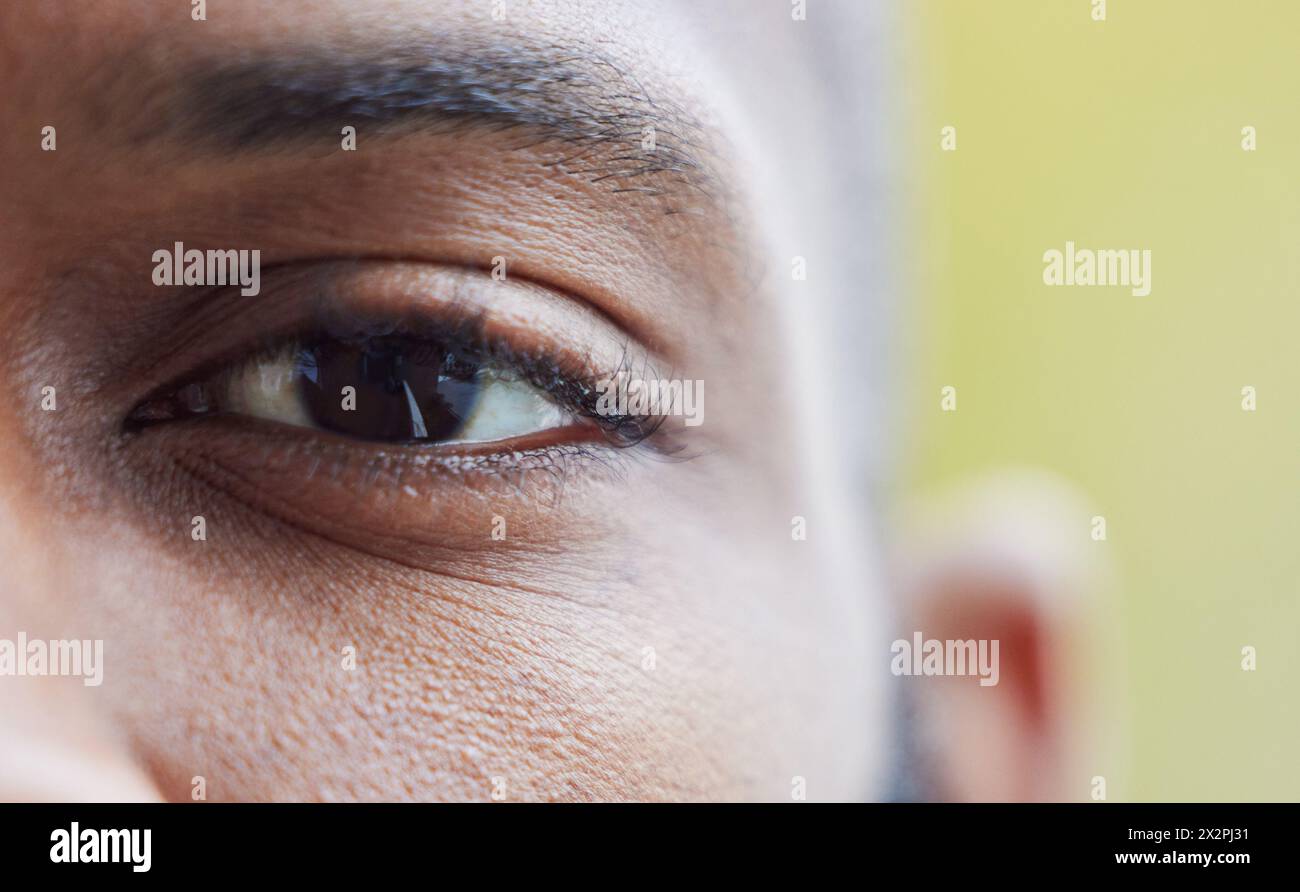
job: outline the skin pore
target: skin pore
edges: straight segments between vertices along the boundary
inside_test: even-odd
[[[103,639],[104,684],[92,689],[59,677],[0,687],[0,797],[191,798],[194,777],[204,777],[208,800],[489,799],[500,777],[511,800],[789,799],[793,778],[805,779],[810,800],[868,797],[880,793],[887,724],[878,596],[829,544],[838,508],[810,478],[808,457],[836,433],[832,417],[809,420],[800,401],[817,384],[793,358],[781,304],[792,299],[788,255],[772,245],[789,159],[756,135],[764,108],[720,70],[780,89],[783,64],[762,72],[717,65],[712,39],[729,11],[681,3],[512,3],[500,22],[488,2],[221,2],[195,23],[184,4],[13,2],[0,7],[0,61],[7,98],[0,191],[5,197],[0,298],[0,414],[0,637]],[[706,415],[697,428],[669,419],[651,438],[616,448],[590,425],[465,447],[363,441],[274,421],[217,415],[132,427],[126,420],[151,396],[298,332],[395,323],[443,331],[473,322],[514,354],[550,356],[562,377],[597,378],[622,367],[706,383]],[[152,284],[153,251],[185,246],[261,250],[261,292]],[[796,66],[805,39],[778,8],[769,36]],[[766,126],[818,128],[821,108],[797,98],[771,100],[805,118]],[[57,128],[57,151],[41,151],[41,127]],[[356,151],[341,149],[342,127],[356,127]],[[56,388],[57,409],[40,408],[45,386]],[[791,538],[795,515],[817,533]],[[193,517],[204,517],[206,539],[191,537]]]

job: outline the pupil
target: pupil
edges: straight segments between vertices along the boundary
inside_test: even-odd
[[[478,364],[444,346],[432,342],[402,337],[383,337],[358,342],[326,341],[300,350],[297,366],[297,376],[304,406],[315,424],[321,428],[356,438],[381,441],[444,440],[453,438],[472,412],[481,388],[477,380]],[[355,388],[354,398],[344,392],[345,387]]]

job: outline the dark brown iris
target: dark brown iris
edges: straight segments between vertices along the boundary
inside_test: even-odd
[[[393,336],[355,342],[325,341],[299,351],[296,367],[303,403],[313,422],[326,430],[363,439],[389,441],[452,439],[472,412],[480,391],[477,362],[438,344]]]

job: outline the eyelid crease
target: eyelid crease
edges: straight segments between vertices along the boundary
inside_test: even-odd
[[[520,334],[536,333],[579,361],[600,358],[595,343],[582,350],[567,348],[575,328],[589,332],[588,342],[600,338],[610,348],[603,351],[606,357],[630,349],[656,363],[676,364],[671,352],[650,343],[595,304],[569,292],[511,273],[508,282],[493,281],[482,267],[452,263],[369,258],[332,259],[280,261],[263,267],[261,295],[244,297],[229,286],[203,289],[201,293],[186,295],[186,310],[167,354],[120,366],[116,371],[120,376],[160,377],[164,368],[175,365],[174,356],[210,343],[236,320],[257,308],[261,330],[269,336],[287,336],[300,331],[305,324],[354,317],[368,310],[386,310],[399,317],[423,311],[446,314],[456,307],[479,308],[493,328],[527,316],[518,327]],[[223,352],[231,356],[247,344],[232,343]]]
[[[261,267],[264,291],[278,278],[284,281],[299,275],[314,277],[340,270],[350,270],[362,274],[373,268],[383,268],[387,277],[432,275],[453,277],[460,280],[469,294],[484,288],[521,288],[551,300],[561,301],[597,318],[604,324],[625,333],[628,337],[664,359],[675,359],[668,344],[636,324],[630,316],[621,316],[600,303],[542,276],[520,270],[516,264],[508,268],[508,280],[496,281],[494,264],[477,262],[471,259],[434,259],[424,256],[400,254],[366,253],[344,257],[304,255],[290,258],[274,259]]]

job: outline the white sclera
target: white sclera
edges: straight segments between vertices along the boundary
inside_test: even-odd
[[[564,426],[568,420],[568,414],[539,390],[526,382],[496,375],[490,372],[480,378],[481,390],[473,411],[451,442],[474,443],[508,439]]]

